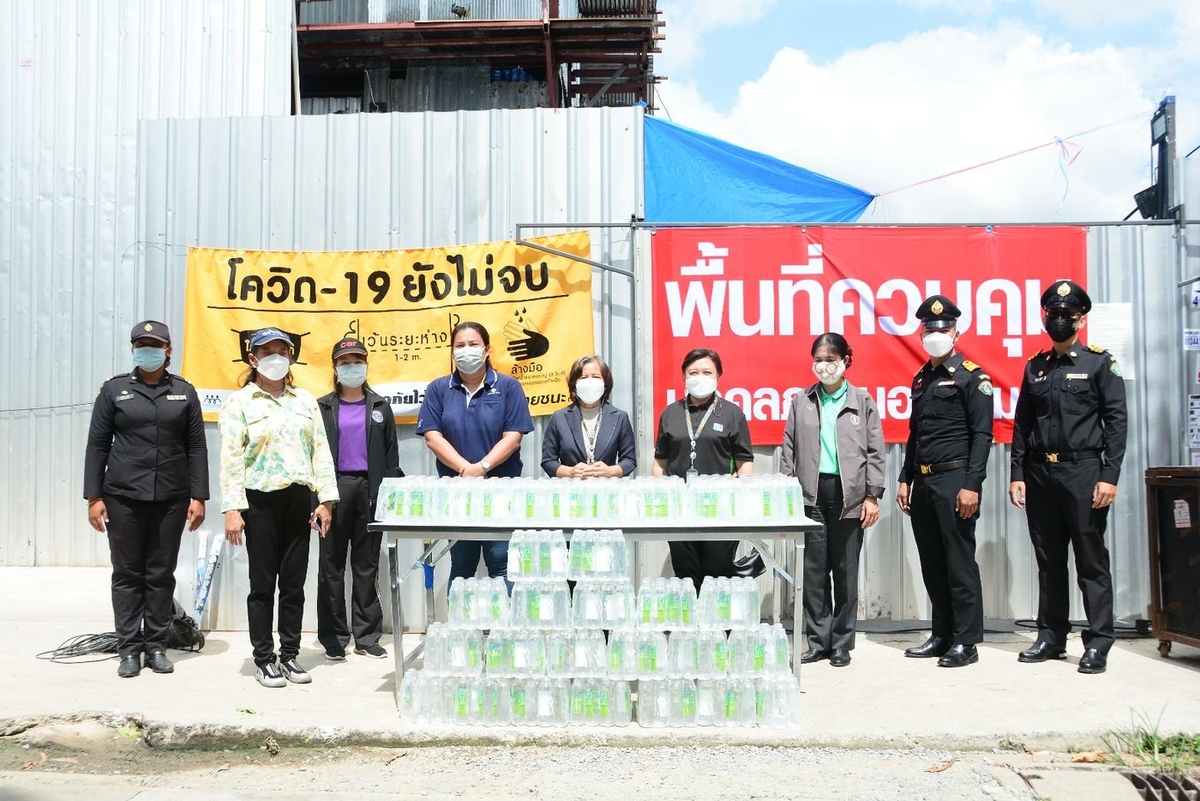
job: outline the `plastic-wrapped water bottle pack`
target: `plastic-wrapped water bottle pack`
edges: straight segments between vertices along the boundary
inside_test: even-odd
[[[793,519],[803,512],[801,489],[794,477],[756,474],[735,479],[723,476],[700,476],[687,483],[675,476],[626,478],[619,481],[588,479],[475,478],[414,476],[384,479],[379,492],[375,519],[387,523],[407,522],[434,525],[456,525],[467,519],[489,526],[524,527],[552,522],[589,528],[631,526],[680,526],[719,523],[726,521],[761,521]]]

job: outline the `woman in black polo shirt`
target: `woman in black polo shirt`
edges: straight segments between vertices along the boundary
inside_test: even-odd
[[[652,476],[672,475],[688,478],[697,475],[749,475],[753,473],[753,456],[747,421],[739,406],[723,400],[717,393],[717,382],[722,372],[720,356],[712,349],[700,348],[691,351],[683,358],[682,369],[686,391],[684,399],[667,406],[660,417]],[[732,577],[737,541],[671,541],[669,547],[676,577],[692,579],[698,592],[705,576]]]

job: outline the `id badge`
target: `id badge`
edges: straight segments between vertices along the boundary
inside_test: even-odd
[[[697,470],[693,469],[689,469],[685,475],[685,480],[689,481],[694,478],[698,477],[699,474]]]

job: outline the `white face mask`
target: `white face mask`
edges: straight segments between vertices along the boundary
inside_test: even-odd
[[[356,388],[362,385],[365,381],[367,374],[367,365],[364,363],[348,363],[336,367],[336,372],[339,383],[343,386],[350,388]]]
[[[476,372],[485,364],[484,349],[482,346],[464,346],[454,350],[453,356],[457,369],[464,373],[471,374]]]
[[[584,403],[591,404],[600,400],[603,396],[605,389],[603,378],[585,377],[577,380],[575,387],[575,393],[579,400]]]
[[[290,369],[290,360],[287,356],[276,354],[259,359],[257,366],[258,373],[269,380],[274,381],[279,381],[284,379],[287,375]]]
[[[953,349],[955,341],[952,335],[940,332],[936,332],[923,336],[922,343],[925,350],[932,358],[940,358],[948,354]]]
[[[842,377],[846,368],[845,361],[841,359],[834,362],[822,362],[818,361],[813,363],[813,372],[822,384],[827,385],[831,385],[837,383]]]
[[[705,375],[693,375],[686,378],[685,382],[685,386],[687,393],[696,399],[701,400],[710,396],[717,390],[717,378]]]

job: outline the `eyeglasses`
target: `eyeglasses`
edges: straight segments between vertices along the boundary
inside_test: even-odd
[[[1079,320],[1083,316],[1077,312],[1061,308],[1046,310],[1046,318],[1068,318],[1074,320]]]

